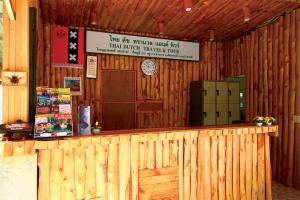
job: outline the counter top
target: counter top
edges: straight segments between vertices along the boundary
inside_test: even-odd
[[[247,123],[249,124],[237,124],[217,126],[186,127],[157,128],[145,129],[122,130],[102,131],[98,135],[77,136],[69,137],[49,138],[32,140],[20,141],[16,141],[0,142],[0,153],[2,149],[10,149],[12,145],[12,148],[22,149],[27,147],[30,152],[34,149],[43,149],[47,148],[52,145],[62,144],[70,141],[75,145],[89,143],[94,140],[99,140],[99,139],[107,141],[116,140],[123,140],[119,138],[126,138],[132,140],[129,138],[139,137],[140,139],[149,137],[153,140],[160,140],[166,138],[182,138],[189,135],[192,135],[192,137],[205,136],[217,136],[238,135],[261,134],[267,134],[270,136],[279,136],[279,131],[278,125],[266,126],[258,126],[252,123],[253,124]]]
[[[255,133],[267,133],[271,136],[278,136],[278,125],[264,126],[258,126],[253,123],[246,123],[242,124],[234,124],[228,125],[210,126],[188,127],[177,127],[159,128],[141,129],[119,130],[101,131],[99,134],[82,136],[62,137],[54,138],[36,139],[36,141],[45,141],[71,139],[76,139],[90,137],[108,136],[129,135],[149,134],[158,133],[164,133],[177,132],[175,133],[186,132],[196,131],[203,135],[207,135],[211,136],[216,135],[227,135]]]
[[[255,128],[265,130],[265,131],[262,132],[271,132],[266,130],[270,130],[278,132],[277,131],[278,127],[277,125],[265,126],[257,126],[256,124],[252,123],[245,123],[241,124],[233,124],[227,125],[209,126],[189,127],[177,127],[159,128],[141,129],[121,130],[102,131],[97,135],[102,135],[131,134],[147,133],[160,132],[175,132],[173,131],[179,132],[184,131],[182,132],[189,131],[204,131],[213,130],[234,129]],[[83,137],[81,136],[75,136],[78,137]]]

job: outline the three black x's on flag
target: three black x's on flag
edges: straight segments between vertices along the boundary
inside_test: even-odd
[[[83,29],[79,29],[57,26],[52,26],[51,29],[52,29],[51,34],[51,62],[52,66],[57,67],[66,67],[81,68],[83,67],[84,57],[84,31]]]

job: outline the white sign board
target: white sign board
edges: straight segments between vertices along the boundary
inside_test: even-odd
[[[186,60],[199,61],[200,50],[200,44],[195,42],[188,42],[182,41],[161,39],[155,38],[135,36],[119,34],[108,33],[92,31],[86,31],[86,52],[91,53],[111,54],[118,55],[138,56],[143,57],[147,57],[162,58],[171,59]]]

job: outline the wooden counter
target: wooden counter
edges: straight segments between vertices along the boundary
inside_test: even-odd
[[[0,142],[0,157],[14,156],[38,152],[39,180],[38,195],[39,199],[108,199],[112,200],[125,199],[177,199],[183,200],[194,199],[271,199],[270,141],[269,136],[278,134],[278,126],[259,127],[247,124],[241,125],[215,127],[181,128],[103,132],[102,135],[97,136],[66,138],[61,140],[43,141]]]

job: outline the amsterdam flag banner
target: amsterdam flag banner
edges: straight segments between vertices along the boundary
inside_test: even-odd
[[[71,28],[59,26],[52,26],[51,29],[51,65],[54,67],[62,67],[77,68],[81,68],[83,67],[84,59],[84,30],[82,29]]]

